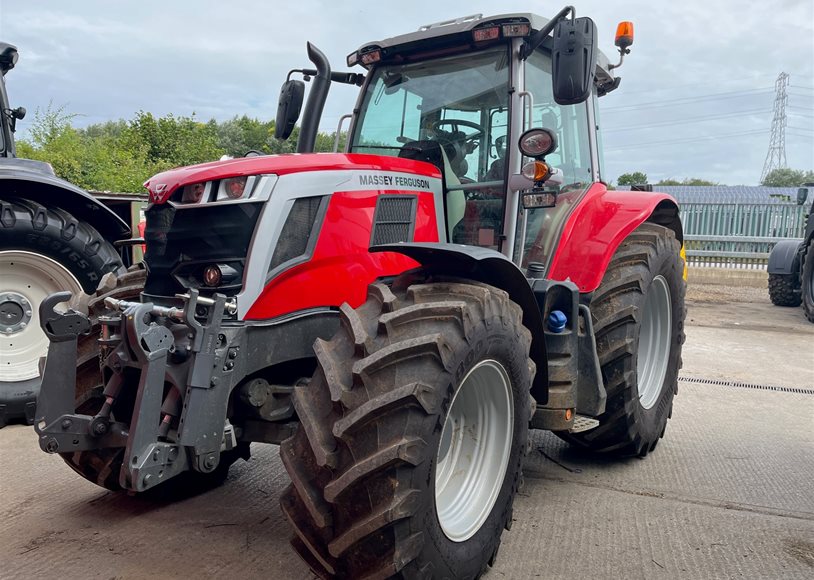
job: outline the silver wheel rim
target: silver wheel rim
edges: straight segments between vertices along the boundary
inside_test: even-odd
[[[47,353],[48,341],[39,324],[38,306],[43,299],[54,292],[67,290],[77,295],[83,291],[76,278],[61,264],[43,255],[24,251],[0,251],[0,342],[0,380],[7,382],[23,381],[39,376],[38,359]]]
[[[670,292],[666,279],[659,274],[653,280],[648,291],[643,310],[639,333],[637,368],[639,401],[642,407],[646,409],[652,408],[658,400],[663,388],[669,362],[672,318]]]
[[[435,478],[435,494],[437,517],[444,533],[451,541],[462,542],[472,537],[481,527],[491,512],[504,481],[513,439],[513,401],[509,376],[501,364],[493,360],[483,360],[468,372],[453,399],[443,427],[438,451]]]

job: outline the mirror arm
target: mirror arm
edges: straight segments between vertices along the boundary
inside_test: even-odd
[[[552,32],[558,22],[566,16],[570,12],[572,21],[576,16],[575,7],[568,5],[559,11],[543,28],[536,32],[526,41],[521,50],[521,59],[525,60],[533,53],[535,49],[539,47],[547,36]]]

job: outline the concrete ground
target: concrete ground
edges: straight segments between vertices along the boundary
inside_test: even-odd
[[[658,449],[644,460],[607,461],[573,451],[550,433],[534,432],[532,451],[525,466],[525,485],[516,501],[512,531],[505,533],[499,559],[486,578],[801,578],[814,579],[814,326],[804,320],[801,309],[772,308],[763,289],[690,286],[683,372],[672,420]],[[10,426],[0,431],[0,578],[262,578],[312,578],[288,545],[290,531],[277,505],[288,480],[274,447],[255,445],[253,459],[234,468],[226,487],[175,504],[105,492],[72,473],[59,458],[40,453],[30,427]]]

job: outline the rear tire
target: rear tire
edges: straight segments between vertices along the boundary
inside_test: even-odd
[[[114,289],[100,289],[89,303],[90,333],[78,337],[77,373],[75,398],[76,413],[94,415],[100,410],[104,401],[100,369],[100,352],[97,340],[100,332],[99,316],[106,313],[104,300],[109,297],[119,300],[138,301],[146,279],[146,270],[134,269],[118,278]],[[249,459],[249,443],[240,443],[235,449],[222,453],[218,467],[211,473],[185,472],[144,493],[157,497],[173,499],[197,494],[222,484],[228,475],[229,467],[240,458]],[[122,491],[119,479],[125,448],[103,448],[91,450],[60,454],[63,460],[78,474],[89,481],[111,491]]]
[[[94,293],[103,276],[109,272],[124,273],[120,254],[91,226],[78,220],[65,210],[46,207],[29,199],[0,199],[0,335],[4,343],[0,363],[0,402],[11,401],[14,408],[5,410],[6,419],[25,417],[27,423],[33,421],[33,408],[40,384],[38,360],[47,353],[48,342],[39,325],[38,310],[39,302],[54,291],[67,290],[77,295]]]
[[[814,323],[814,238],[809,243],[803,259],[801,292],[802,296],[802,302],[806,317],[810,322]]]
[[[680,255],[680,245],[671,229],[646,222],[625,239],[615,253],[591,304],[591,310],[603,380],[607,393],[606,411],[599,417],[600,425],[591,430],[574,434],[558,433],[568,441],[589,450],[619,456],[644,456],[654,449],[664,433],[677,389],[678,372],[681,366],[681,350],[684,340],[685,296],[684,265]]]
[[[769,296],[773,304],[777,306],[790,307],[795,307],[801,305],[802,299],[800,291],[795,289],[795,284],[794,277],[789,274],[769,274],[768,283]]]
[[[520,483],[522,462],[528,448],[528,425],[534,405],[529,393],[535,367],[528,357],[531,335],[522,325],[522,311],[501,289],[464,281],[407,284],[408,274],[397,279],[392,288],[380,283],[370,287],[367,302],[356,310],[342,306],[340,331],[329,341],[316,341],[318,369],[309,385],[296,387],[293,400],[301,423],[297,433],[281,444],[281,456],[292,481],[281,499],[282,509],[297,533],[291,543],[316,574],[324,578],[478,578],[495,559],[502,531],[511,525],[513,499]]]

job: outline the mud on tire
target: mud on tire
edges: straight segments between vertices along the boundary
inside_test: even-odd
[[[558,433],[562,438],[580,447],[617,456],[644,456],[654,450],[659,440],[664,434],[677,389],[678,372],[681,366],[681,347],[684,341],[685,297],[684,266],[680,254],[680,245],[671,229],[646,222],[626,238],[615,253],[591,304],[591,310],[603,380],[607,393],[606,412],[599,417],[600,426],[578,434]],[[649,294],[662,291],[665,287],[668,293],[671,318],[668,355],[665,364],[663,380],[657,382],[653,391],[644,386],[640,394],[640,380],[644,370],[639,364],[641,331]],[[646,398],[649,404],[641,404]]]
[[[777,306],[795,307],[800,305],[802,301],[801,293],[795,286],[793,275],[775,274],[769,274],[768,283],[769,296],[773,304]]]
[[[535,367],[528,357],[531,335],[521,324],[522,312],[501,289],[463,281],[419,281],[407,274],[397,279],[392,288],[379,282],[370,287],[367,302],[355,310],[345,305],[341,308],[341,330],[329,341],[316,341],[318,368],[309,385],[296,387],[293,401],[301,423],[297,433],[281,444],[281,456],[292,481],[281,499],[282,509],[297,533],[291,543],[315,573],[324,578],[476,578],[494,561],[503,529],[511,525],[513,497],[520,483],[522,462],[528,447],[528,425],[534,405],[529,393]],[[484,504],[485,520],[470,528],[471,536],[452,541],[440,522],[436,500],[436,471],[439,466],[439,448],[448,411],[457,407],[456,393],[469,392],[469,372],[492,362],[504,370],[514,411],[506,421],[510,441],[505,470],[496,477],[492,504]]]

